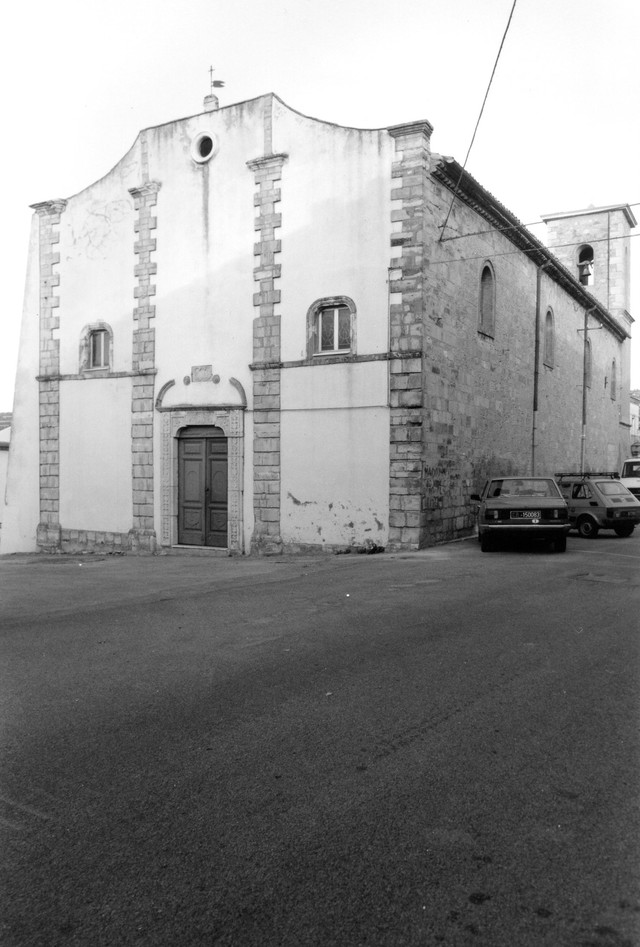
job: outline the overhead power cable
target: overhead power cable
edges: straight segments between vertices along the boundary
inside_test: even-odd
[[[519,230],[525,227],[530,227],[542,225],[546,221],[542,220],[539,220],[528,223],[522,224],[516,224],[505,227],[498,227],[472,232],[457,235],[449,237],[441,237],[439,242],[448,242],[458,240],[469,237],[485,235],[489,235],[495,233],[501,234],[514,230]],[[630,208],[640,206],[640,202],[624,204]],[[597,211],[596,207],[593,212]]]
[[[513,4],[494,64],[490,78],[473,134],[460,174],[445,221],[441,229],[440,240],[442,240],[448,221],[462,176],[464,172],[478,129],[481,120],[493,79],[504,44],[511,22],[516,5],[517,0],[513,0]]]
[[[572,242],[554,245],[549,247],[543,245],[539,247],[534,246],[490,254],[490,259],[524,253],[524,254],[544,252],[546,250],[552,251],[560,248],[580,246],[585,241],[572,241]],[[429,265],[448,264],[472,261],[480,259],[487,259],[487,253],[480,255],[474,256],[450,258],[439,260],[431,260]],[[639,233],[592,239],[589,240],[589,245],[602,242],[611,242],[621,239],[631,239],[640,236],[640,231]],[[481,233],[489,233],[492,231],[484,231]]]

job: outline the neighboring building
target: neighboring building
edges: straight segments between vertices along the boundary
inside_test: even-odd
[[[628,246],[633,217],[627,205],[549,217],[553,244],[576,242],[562,262],[453,160],[430,152],[431,125],[425,120],[372,131],[347,128],[303,116],[271,94],[218,110],[216,96],[207,96],[204,113],[141,132],[130,151],[105,177],[69,199],[36,203],[29,257],[2,551],[99,549],[155,551],[182,545],[210,545],[232,553],[347,547],[371,542],[393,549],[412,549],[471,533],[475,522],[470,496],[489,475],[617,466],[629,448],[629,381]]]
[[[8,463],[8,455],[10,443],[11,427],[11,413],[0,412],[0,528],[2,523],[5,501],[5,494]]]
[[[634,456],[640,454],[640,390],[636,389],[630,392],[630,432],[631,454]]]

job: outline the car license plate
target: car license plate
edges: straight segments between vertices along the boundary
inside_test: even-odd
[[[537,520],[540,519],[540,511],[526,510],[521,511],[510,511],[510,518],[514,519]]]

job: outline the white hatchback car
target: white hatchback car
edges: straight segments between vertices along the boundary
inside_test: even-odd
[[[620,537],[630,537],[640,520],[640,502],[619,479],[617,472],[592,473],[557,473],[556,477],[560,489],[568,504],[571,528],[576,529],[584,538],[595,538],[600,529],[611,529]]]

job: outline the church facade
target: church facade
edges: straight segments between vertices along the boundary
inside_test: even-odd
[[[635,222],[628,204],[547,216],[553,245],[572,244],[552,253],[452,159],[431,152],[431,124],[421,121],[375,130],[345,128],[304,116],[272,94],[222,109],[210,95],[201,114],[142,131],[130,150],[108,174],[73,197],[34,205],[0,552],[93,550],[154,552],[201,545],[233,554],[374,546],[410,550],[471,533],[475,510],[469,499],[489,474],[548,474],[561,469],[615,469],[629,449],[629,233]]]

